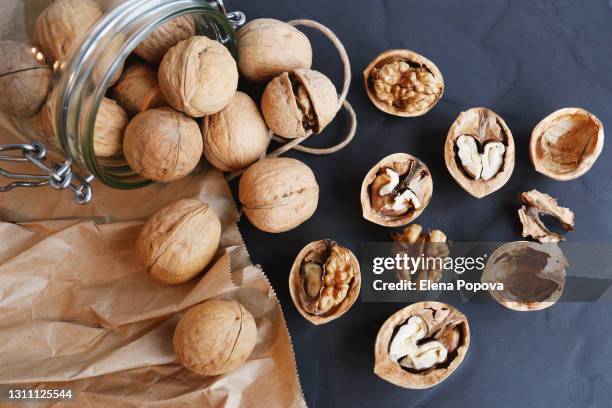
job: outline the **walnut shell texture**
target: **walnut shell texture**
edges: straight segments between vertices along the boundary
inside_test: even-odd
[[[362,182],[361,191],[361,198],[362,212],[364,219],[383,226],[392,227],[396,227],[406,225],[415,220],[425,209],[431,200],[433,192],[433,181],[428,167],[420,160],[406,153],[395,153],[384,158],[373,167],[367,174]],[[396,169],[403,168],[404,174],[400,175],[404,180],[397,186],[412,191],[419,201],[419,207],[408,208],[403,214],[386,214],[377,209],[375,206],[376,193],[373,188],[382,173],[387,169]],[[389,196],[395,197],[397,193]]]
[[[151,217],[145,224],[139,236],[136,246],[141,262],[146,268],[151,277],[159,282],[167,284],[177,284],[187,281],[203,271],[212,259],[218,248],[221,234],[221,225],[218,215],[205,203],[191,199],[183,199],[164,208]]]
[[[124,131],[128,124],[129,119],[125,111],[114,100],[107,98],[103,98],[100,105],[96,118],[93,137],[94,141],[94,151],[96,156],[101,157],[109,157],[119,155],[123,152],[123,139]]]
[[[157,108],[140,113],[132,119],[125,130],[124,139],[124,154],[130,166],[134,171],[142,176],[158,182],[169,182],[186,176],[198,165],[203,149],[203,142],[200,130],[196,121],[184,114],[169,108]]]
[[[170,106],[193,117],[200,117],[218,112],[229,104],[238,86],[238,72],[236,63],[229,51],[221,43],[202,36],[196,36],[180,42],[168,50],[161,63],[158,73],[159,84],[163,95]]]
[[[196,35],[196,29],[194,20],[191,15],[184,15],[171,20],[159,26],[146,37],[134,50],[135,54],[152,64],[156,64],[160,63],[166,52],[180,41],[188,39]]]
[[[65,61],[67,56],[79,45],[91,28],[104,13],[98,3],[94,0],[54,0],[38,17],[35,25],[36,39],[40,47],[44,53],[55,61]]]
[[[317,71],[297,69],[290,72],[286,72],[273,79],[267,86],[262,97],[262,112],[267,125],[275,134],[287,138],[296,138],[305,136],[310,129],[316,134],[320,133],[334,118],[338,109],[338,98],[337,91],[333,83],[323,74]]]
[[[415,303],[400,310],[388,318],[379,330],[375,343],[375,360],[374,373],[386,381],[401,387],[411,389],[426,389],[438,384],[447,378],[457,369],[464,359],[470,344],[470,331],[468,321],[465,315],[450,305],[438,302],[427,301]],[[445,361],[425,370],[406,369],[390,358],[390,346],[398,328],[406,323],[409,318],[418,316],[426,323],[428,331],[425,337],[443,343],[448,349],[448,356]],[[447,338],[455,338],[455,341],[448,343]]]
[[[552,306],[562,295],[565,283],[567,261],[561,249],[554,243],[540,243],[524,241],[518,241],[505,244],[496,249],[488,259],[481,277],[482,283],[504,283],[504,291],[490,290],[489,292],[494,299],[506,308],[518,311],[528,311],[541,310]]]
[[[183,366],[197,374],[209,376],[226,374],[240,367],[250,356],[255,346],[257,338],[257,326],[251,313],[236,301],[223,299],[213,299],[192,307],[188,310],[179,322],[176,328],[173,340],[173,348],[178,359]]]
[[[310,69],[312,64],[312,48],[309,40],[303,33],[291,25],[275,19],[264,18],[252,20],[239,30],[238,35],[239,70],[244,77],[253,82],[266,82],[283,73],[296,69]]]
[[[339,245],[335,242],[330,240],[319,240],[311,243],[304,247],[297,256],[290,271],[289,280],[290,293],[294,304],[301,315],[310,322],[316,325],[327,323],[338,318],[347,312],[358,298],[361,286],[361,280],[360,265],[354,254],[348,249]],[[322,269],[321,286],[316,297],[311,297],[305,288],[304,263],[311,262],[311,258],[317,260]],[[334,299],[330,309],[319,310],[326,299]]]
[[[387,51],[376,57],[364,71],[364,78],[367,94],[375,106],[382,111],[396,116],[407,117],[413,117],[423,115],[433,108],[442,97],[444,92],[444,82],[441,72],[434,63],[421,55],[409,50],[401,49]]]
[[[273,233],[286,232],[300,225],[311,217],[316,210],[318,204],[319,188],[313,172],[307,165],[298,160],[291,158],[270,158],[257,162],[248,168],[241,178],[239,185],[239,199],[243,206],[244,212],[251,223],[260,230]]]
[[[135,60],[128,63],[118,81],[111,90],[112,97],[132,116],[150,109],[166,106],[166,102],[162,94],[158,83],[156,71],[151,66],[144,62]]]
[[[533,130],[530,143],[530,156],[536,170],[540,173],[557,180],[563,181],[575,179],[587,173],[598,158],[603,148],[604,142],[604,129],[602,123],[595,115],[581,108],[565,108],[554,112],[542,120]]]
[[[228,106],[216,114],[206,116],[203,121],[202,132],[204,139],[204,153],[206,158],[213,166],[222,171],[230,172],[244,169],[259,159],[266,151],[269,142],[268,135],[268,130],[257,105],[247,94],[237,91]]]
[[[461,113],[449,130],[446,141],[444,155],[447,169],[455,180],[463,189],[476,198],[481,198],[490,194],[503,187],[510,178],[513,172],[515,163],[515,146],[512,133],[502,118],[494,112],[486,108],[478,107]],[[458,153],[457,140],[464,135],[471,136],[476,142],[481,151],[487,142],[499,142],[504,145],[503,164],[495,175],[487,180],[480,179],[474,180],[462,166]]]
[[[51,69],[44,62],[44,57],[34,48],[22,43],[14,41],[0,41],[0,98],[0,111],[19,117],[32,117],[40,110],[46,99],[52,74]]]

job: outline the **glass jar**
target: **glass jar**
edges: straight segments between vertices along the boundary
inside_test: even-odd
[[[196,23],[196,33],[222,42],[236,58],[236,42],[235,29],[244,23],[244,14],[239,12],[227,13],[221,0],[214,1],[198,0],[94,0],[101,6],[102,15],[78,44],[72,46],[63,60],[51,61],[50,56],[43,56],[36,47],[37,41],[34,32],[36,18],[53,0],[4,0],[0,6],[0,41],[12,40],[28,45],[31,58],[52,64],[50,79],[39,81],[41,87],[48,83],[47,100],[33,116],[31,112],[8,113],[0,111],[0,131],[7,131],[23,140],[25,144],[0,146],[0,175],[19,180],[0,188],[0,192],[16,187],[38,186],[48,184],[56,188],[71,188],[75,193],[75,201],[85,203],[91,199],[90,182],[95,178],[114,188],[129,189],[147,186],[150,182],[135,174],[122,156],[103,158],[95,156],[93,140],[94,126],[99,106],[109,86],[120,72],[126,59],[148,34],[161,24],[183,15],[192,15]],[[25,161],[33,163],[42,171],[43,175],[26,175],[4,170],[2,164],[7,161]],[[19,56],[6,52],[0,56],[0,83],[2,88],[2,69],[13,65],[10,60],[18,60]],[[44,164],[47,154],[47,149],[64,157],[62,164],[49,166]],[[4,111],[14,111],[10,105]]]

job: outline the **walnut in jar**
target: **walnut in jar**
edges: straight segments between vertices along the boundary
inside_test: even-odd
[[[470,345],[470,331],[466,316],[456,309],[446,304],[437,302],[419,302],[399,310],[388,319],[379,330],[375,344],[375,361],[374,372],[383,379],[400,387],[412,389],[422,389],[429,388],[440,383],[454,372],[462,362]]]
[[[108,157],[120,155],[123,151],[123,141],[124,131],[128,124],[129,119],[125,111],[114,100],[107,98],[103,98],[99,107],[95,122],[93,139],[94,145],[94,152],[97,157]]]
[[[565,108],[554,112],[542,120],[533,130],[530,143],[530,156],[536,170],[540,173],[557,180],[563,181],[575,179],[588,172],[600,155],[604,144],[604,131],[602,123],[595,115],[581,108]]]
[[[334,118],[338,109],[338,97],[336,89],[332,82],[324,75],[318,71],[303,69],[297,69],[282,74],[275,78],[267,85],[262,98],[262,112],[267,125],[275,134],[287,138],[296,138],[305,136],[311,131],[316,134],[320,133]]]
[[[212,259],[218,248],[221,234],[221,223],[217,215],[208,204],[192,199],[183,199],[168,206],[159,211],[146,222],[138,238],[136,246],[142,265],[146,267],[147,273],[158,282],[168,284],[178,284],[189,280],[203,271]]]
[[[140,175],[157,182],[170,182],[188,175],[197,165],[202,155],[203,147],[202,136],[197,122],[188,116],[169,108],[157,108],[140,113],[129,122],[124,135],[124,155],[131,168]]]
[[[220,43],[203,36],[196,36],[179,42],[167,51],[160,65],[158,73],[159,84],[163,95],[170,106],[193,117],[201,117],[218,112],[228,105],[237,89],[238,81],[238,74],[236,62],[227,48]]]
[[[238,302],[230,299],[211,299],[189,309],[181,319],[176,328],[173,339],[173,348],[180,363],[189,370],[201,375],[210,376],[226,374],[236,369],[246,362],[254,349],[257,339],[257,326],[252,314]]]
[[[54,62],[64,62],[69,53],[73,52],[75,47],[81,42],[92,27],[103,14],[101,7],[95,0],[55,0],[37,17],[35,26],[37,43],[45,54],[54,60]]]
[[[19,117],[32,117],[39,112],[47,97],[52,71],[45,63],[44,56],[37,49],[16,41],[0,41],[0,111]]]
[[[188,39],[196,35],[196,29],[194,20],[191,15],[185,15],[173,19],[159,26],[153,31],[134,49],[134,53],[148,62],[152,64],[156,64],[160,63],[166,52],[180,41]]]
[[[526,311],[541,310],[552,306],[562,295],[566,276],[565,269],[568,264],[564,254],[556,243],[539,243],[523,241],[518,241],[505,244],[496,249],[488,259],[481,277],[483,283],[494,284],[503,283],[503,290],[490,289],[489,292],[494,299],[506,308],[519,311]]]
[[[312,64],[312,48],[309,40],[301,31],[289,24],[275,19],[263,18],[250,21],[238,31],[237,38],[239,58],[238,66],[241,74],[250,81],[259,82],[268,81],[281,74],[295,69],[310,69]]]
[[[444,90],[444,81],[441,73],[435,64],[426,58],[409,50],[388,50],[374,59],[364,72],[364,77],[367,94],[376,107],[385,112],[393,115],[407,117],[421,116],[429,111],[442,97]]]
[[[207,160],[219,170],[229,172],[244,169],[259,159],[266,151],[269,141],[267,128],[256,103],[245,93],[237,91],[228,105],[218,113],[206,116],[202,124],[202,131],[204,139],[204,153]]]
[[[418,217],[429,204],[433,191],[433,184],[431,175],[426,165],[418,159],[408,154],[402,153],[396,153],[384,158],[371,169],[364,179],[361,189],[361,203],[364,218],[377,224],[390,227],[406,225]]]
[[[318,204],[319,188],[313,172],[307,165],[298,160],[291,158],[269,158],[257,162],[249,167],[240,179],[239,188],[239,199],[243,206],[244,212],[251,223],[260,230],[273,233],[285,232],[297,227],[310,218],[316,210]]]
[[[361,285],[361,279],[359,263],[353,253],[348,249],[330,240],[320,240],[308,244],[296,257],[289,276],[289,284],[291,296],[294,303],[301,315],[315,325],[323,324],[342,316],[354,303],[358,297]]]
[[[481,198],[494,192],[504,186],[511,176],[514,168],[515,160],[515,150],[513,137],[504,120],[494,112],[485,108],[473,108],[460,114],[449,130],[445,145],[445,160],[447,168],[454,179],[462,188],[476,198]]]
[[[135,115],[150,109],[166,106],[166,102],[161,92],[157,79],[157,74],[154,68],[142,61],[134,59],[127,64],[121,76],[118,81],[111,90],[112,98],[116,100],[130,115]]]

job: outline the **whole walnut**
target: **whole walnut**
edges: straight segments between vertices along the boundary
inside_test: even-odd
[[[35,26],[37,42],[44,53],[55,61],[63,61],[68,54],[73,51],[73,48],[79,45],[91,28],[103,14],[101,7],[95,0],[54,0],[37,18]]]
[[[178,284],[189,280],[203,271],[210,262],[218,249],[221,231],[221,224],[218,216],[207,204],[193,199],[183,199],[164,208],[151,217],[145,224],[138,238],[136,245],[140,260],[152,278],[159,282],[167,284]]]
[[[223,299],[212,299],[190,308],[181,319],[176,328],[173,340],[173,347],[179,361],[186,368],[198,374],[209,376],[225,374],[238,368],[249,358],[255,346],[257,338],[257,327],[252,314],[237,301]]]
[[[238,73],[235,61],[229,51],[221,43],[202,36],[196,36],[180,42],[168,50],[163,59],[159,68],[158,77],[161,90],[166,100],[170,106],[193,117],[200,117],[218,112],[228,105],[237,89],[238,81]]]
[[[158,64],[162,59],[166,52],[180,41],[190,38],[196,35],[196,30],[194,21],[192,16],[187,15],[178,17],[159,26],[152,32],[134,49],[134,53],[152,64]]]
[[[140,113],[132,119],[125,130],[124,139],[124,154],[131,168],[137,173],[145,177],[158,182],[169,182],[188,175],[197,165],[202,155],[203,145],[202,135],[196,121],[184,114],[169,108],[157,108]]]
[[[247,167],[259,159],[266,151],[269,142],[267,134],[268,130],[256,104],[248,95],[242,92],[236,92],[229,105],[219,112],[205,117],[202,126],[202,131],[204,139],[204,153],[207,160],[219,170],[228,172],[240,170]]]
[[[303,33],[294,27],[279,20],[264,18],[253,20],[246,24],[238,33],[239,70],[244,77],[255,82],[263,82],[268,81],[284,72],[296,69],[310,69],[312,64],[312,48],[309,40]]]
[[[310,131],[320,133],[334,118],[338,109],[338,97],[336,89],[332,82],[322,73],[312,70],[297,69],[290,72],[285,72],[271,81],[267,86],[262,97],[262,112],[267,125],[275,134],[287,138],[296,138],[305,136]]]
[[[52,70],[44,62],[44,57],[35,49],[22,43],[14,41],[0,41],[0,110],[8,114],[20,117],[30,117],[35,115],[40,109],[47,97]]]
[[[251,223],[260,230],[273,233],[286,232],[298,226],[310,218],[314,213],[318,205],[319,187],[312,171],[307,165],[295,159],[289,158],[269,158],[258,162],[249,167],[241,178],[239,185],[239,199],[243,206],[244,212]]]
[[[112,96],[129,114],[134,115],[153,108],[162,107],[166,105],[165,100],[161,92],[157,79],[157,72],[148,64],[138,60],[128,63],[119,80],[112,89]]]
[[[101,157],[106,157],[115,156],[121,154],[123,150],[123,139],[124,131],[129,122],[129,118],[121,106],[111,99],[107,98],[103,98],[100,105],[96,118],[94,129],[94,151],[96,156]]]

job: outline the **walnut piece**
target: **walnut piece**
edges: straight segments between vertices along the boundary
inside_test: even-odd
[[[419,160],[409,155],[403,154],[395,154],[384,159],[369,172],[362,185],[362,206],[364,214],[364,218],[382,225],[393,226],[404,225],[416,218],[428,204],[431,198],[432,188],[431,176],[426,165]]]
[[[452,374],[462,362],[469,347],[470,341],[469,326],[465,315],[448,305],[437,302],[418,302],[400,310],[387,319],[379,331],[375,345],[375,363],[374,372],[383,379],[401,387],[415,389],[429,388],[439,383]]]
[[[371,100],[378,108],[393,115],[409,117],[422,115],[429,111],[441,98],[444,90],[444,84],[442,76],[435,64],[422,56],[408,50],[390,50],[380,55],[369,65],[364,74],[366,89]]]
[[[541,242],[557,242],[566,240],[560,234],[550,231],[546,227],[540,218],[541,214],[551,215],[559,221],[565,230],[570,231],[574,231],[574,213],[568,208],[559,206],[556,199],[547,194],[538,191],[534,189],[528,192],[522,193],[520,197],[523,205],[518,211],[520,220],[523,225],[523,237],[531,237]]]
[[[475,197],[481,198],[499,189],[509,180],[514,168],[514,143],[512,135],[502,118],[489,109],[483,108],[473,108],[461,114],[450,128],[445,145],[445,163],[452,176],[462,188]]]
[[[315,324],[321,324],[332,320],[342,315],[350,308],[357,298],[360,287],[360,277],[359,264],[351,251],[330,240],[323,240],[313,242],[305,247],[296,258],[289,277],[291,295],[296,307],[305,318]]]
[[[443,258],[449,255],[450,251],[447,242],[447,237],[442,231],[435,229],[424,233],[422,226],[418,224],[411,224],[404,229],[401,233],[391,234],[392,238],[396,243],[394,247],[394,254],[406,254],[412,257],[419,257],[422,255],[432,258]],[[439,282],[443,275],[444,269],[437,262],[430,268],[422,268],[416,271],[401,269],[395,270],[396,276],[399,281],[404,280],[412,281],[417,283],[417,291],[420,286],[421,281]]]
[[[519,241],[505,244],[496,249],[489,258],[485,266],[481,279],[482,283],[503,283],[503,290],[489,290],[491,296],[498,302],[509,309],[521,311],[541,310],[551,306],[561,297],[564,287],[566,272],[567,260],[556,243],[540,243]]]

